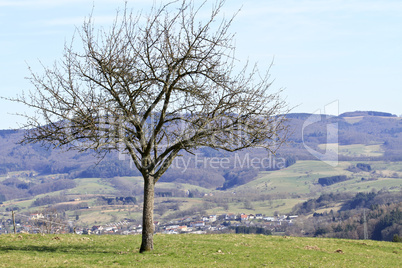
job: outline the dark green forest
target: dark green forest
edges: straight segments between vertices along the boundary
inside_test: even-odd
[[[395,234],[399,238],[402,234],[402,195],[400,191],[396,192],[381,191],[377,192],[362,192],[355,194],[347,193],[331,194],[323,194],[318,198],[309,200],[296,206],[293,210],[293,213],[303,216],[311,213],[317,209],[329,207],[335,203],[342,202],[343,204],[339,211],[330,210],[329,212],[321,213],[314,213],[313,217],[305,218],[295,225],[288,228],[286,232],[290,235],[302,235],[300,232],[300,222],[303,222],[303,226],[309,226],[303,235],[307,236],[360,239],[364,239],[364,227],[366,230],[368,239],[378,240],[393,241]]]

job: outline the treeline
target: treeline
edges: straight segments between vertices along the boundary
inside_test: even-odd
[[[110,159],[112,160],[106,160],[101,162],[95,166],[92,166],[81,172],[74,175],[77,178],[111,178],[120,176],[141,176],[140,172],[133,166],[130,166],[129,161],[124,161],[116,160]]]
[[[401,192],[395,192],[379,191],[381,192],[357,193],[349,198],[347,194],[324,194],[316,199],[311,199],[301,204],[295,206],[292,213],[296,213],[300,216],[292,225],[287,227],[286,233],[290,235],[307,236],[315,236],[339,238],[360,239],[364,239],[366,234],[369,239],[391,241],[396,237],[398,238],[402,236],[402,196]],[[332,211],[320,213],[314,212],[318,209],[329,208],[340,202],[344,203],[339,211]],[[304,217],[304,215],[308,215],[313,213],[313,217]]]
[[[318,183],[323,186],[329,186],[333,184],[349,180],[351,178],[349,178],[345,175],[340,175],[336,176],[326,177],[320,178],[318,179]]]
[[[371,165],[369,164],[361,163],[357,163],[356,165],[356,169],[357,168],[363,171],[370,172],[371,170]]]
[[[362,208],[366,208],[370,209],[374,207],[383,205],[388,204],[398,203],[402,202],[402,192],[400,191],[398,192],[381,191],[377,192],[370,192],[366,193],[362,192],[358,193],[351,199],[344,203],[340,210],[349,210]]]
[[[155,213],[161,215],[159,216],[163,216],[166,212],[171,211],[180,211],[180,208],[183,202],[181,201],[170,200],[166,200],[159,203],[155,204]]]
[[[68,179],[57,179],[59,180],[51,181],[42,181],[42,183],[34,185],[28,189],[28,193],[33,196],[34,196],[51,192],[69,189],[76,187],[76,184],[74,180]]]
[[[15,199],[24,198],[30,197],[29,193],[25,190],[20,189],[3,185],[0,182],[0,195],[2,202],[9,200]]]
[[[250,226],[237,226],[235,227],[231,227],[231,229],[235,230],[235,233],[238,234],[259,234],[268,235],[272,235],[272,234],[271,230],[262,227]]]
[[[102,197],[98,197],[98,202],[99,204],[116,205],[122,205],[137,204],[137,200],[136,198],[131,196],[129,197],[110,197],[100,196]]]
[[[402,237],[402,203],[400,203],[395,205],[386,207],[378,207],[369,213],[368,217],[370,222],[374,218],[373,224],[374,222],[374,229],[371,235],[371,239],[378,240],[384,240],[391,241],[395,236]],[[380,219],[377,221],[375,220]]]
[[[359,209],[335,212],[333,211],[322,213],[317,213],[311,218],[302,217],[298,218],[295,223],[287,228],[286,234],[298,236],[325,237],[335,238],[362,239],[366,238],[374,240],[385,241],[393,241],[395,237],[402,237],[402,203],[395,203],[376,206],[372,206],[371,209]]]
[[[335,204],[340,202],[344,202],[353,198],[353,193],[349,193],[345,192],[347,193],[327,193],[321,194],[318,198],[310,199],[302,203],[296,205],[292,210],[292,214],[301,215],[307,215],[312,213],[319,209],[331,207]]]
[[[317,210],[325,208],[329,208],[341,203],[341,207],[340,211],[345,211],[349,210],[365,208],[369,209],[375,206],[402,202],[402,196],[401,192],[378,191],[380,192],[366,192],[368,193],[360,192],[355,194],[346,192],[344,193],[326,193],[322,194],[317,198],[310,199],[302,203],[296,205],[292,210],[292,214],[303,215],[308,215],[313,213]]]
[[[16,178],[8,178],[10,179],[5,179],[2,183],[3,185],[16,188],[25,190],[29,188],[34,185],[32,183],[28,183],[20,180]]]
[[[225,180],[222,187],[217,188],[217,190],[226,190],[226,189],[245,184],[253,180],[258,176],[259,170],[253,169],[243,169],[245,170],[230,171],[224,174],[223,176]]]
[[[165,188],[161,188],[157,187],[155,190],[155,196],[160,197],[188,197],[186,196],[193,197],[199,197],[203,196],[197,189],[190,191],[183,188],[184,189]]]
[[[372,169],[370,164],[362,163],[357,163],[356,165],[352,165],[346,170],[353,172],[362,172],[360,171],[370,172]]]
[[[65,212],[68,211],[76,211],[81,209],[85,209],[89,208],[88,203],[86,202],[79,202],[81,203],[67,204],[69,203],[63,204],[56,204],[52,206],[49,207],[61,213],[65,216]]]
[[[341,117],[349,117],[366,116],[371,116],[388,117],[396,117],[396,115],[390,113],[374,111],[357,111],[353,112],[346,112],[338,116]]]
[[[59,179],[55,178],[53,179],[44,177],[35,179],[35,182],[25,182],[20,180],[16,178],[10,178],[5,180],[0,183],[0,197],[2,200],[1,202],[8,200],[20,198],[25,198],[38,195],[39,194],[44,194],[56,191],[64,190],[74,188],[76,185],[75,181],[70,179]]]
[[[64,195],[58,195],[54,196],[47,196],[35,199],[31,206],[32,207],[42,206],[55,204],[69,201],[68,197]]]

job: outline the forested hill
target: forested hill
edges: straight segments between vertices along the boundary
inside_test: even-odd
[[[341,145],[361,144],[368,145],[379,145],[383,153],[375,156],[349,155],[341,155],[339,160],[379,160],[402,161],[402,118],[383,112],[358,112],[345,113],[339,116],[314,115],[305,113],[295,113],[287,115],[290,133],[289,143],[280,150],[275,157],[286,160],[280,165],[262,165],[260,169],[269,170],[282,168],[292,164],[298,160],[316,159],[306,150],[306,146],[315,150],[320,150],[320,144],[332,143],[337,142]],[[116,154],[107,155],[98,165],[98,160],[91,152],[79,153],[75,151],[62,151],[58,149],[52,149],[48,150],[38,144],[21,145],[17,144],[23,135],[23,131],[5,130],[0,130],[0,174],[4,175],[14,171],[28,171],[37,174],[63,174],[65,179],[71,179],[79,177],[107,177],[139,175],[126,155],[125,161]],[[236,154],[213,150],[209,148],[201,148],[196,152],[196,156],[184,154],[163,177],[161,181],[174,181],[185,182],[210,188],[222,187],[227,188],[246,183],[256,177],[259,169],[245,165],[236,165],[236,158],[239,163],[244,163],[244,159],[267,158],[267,152],[259,149],[249,149]],[[207,164],[207,159],[219,159],[224,157],[230,159],[230,164],[213,168]],[[339,136],[335,140],[333,136],[328,137],[327,130],[329,125],[337,127]]]
[[[353,112],[347,112],[340,115],[338,116],[343,117],[348,117],[365,116],[372,116],[389,117],[397,117],[397,116],[390,113],[381,112],[373,111],[357,111]]]

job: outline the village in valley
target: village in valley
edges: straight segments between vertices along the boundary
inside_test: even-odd
[[[268,216],[261,214],[248,214],[242,213],[238,214],[232,213],[217,215],[211,215],[199,217],[188,217],[168,222],[164,222],[154,221],[155,233],[170,234],[174,234],[191,233],[195,234],[218,233],[249,233],[268,234],[284,232],[285,227],[292,224],[294,220],[299,216],[295,215],[282,215]],[[88,228],[78,227],[74,227],[72,222],[64,222],[56,221],[58,214],[53,214],[34,213],[27,216],[19,214],[21,219],[26,218],[26,220],[20,220],[15,224],[16,232],[21,233],[68,233],[96,235],[108,234],[131,235],[141,234],[142,230],[142,225],[136,223],[129,219],[113,223],[102,225],[94,225]],[[12,232],[13,222],[10,218],[0,226],[0,233],[7,233]]]

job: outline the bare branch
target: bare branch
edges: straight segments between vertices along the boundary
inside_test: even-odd
[[[136,167],[144,177],[147,193],[152,194],[154,189],[148,183],[156,183],[181,150],[190,152],[204,146],[233,152],[251,147],[262,147],[273,152],[286,140],[286,127],[284,114],[288,112],[286,104],[280,97],[281,91],[272,91],[269,70],[261,74],[257,66],[235,66],[233,34],[228,32],[235,16],[226,19],[219,16],[225,0],[217,0],[208,18],[197,20],[207,5],[207,1],[196,9],[192,0],[172,2],[152,10],[148,15],[134,15],[125,8],[122,14],[118,13],[110,30],[97,29],[90,18],[84,23],[77,36],[82,45],[82,49],[76,49],[75,43],[65,47],[63,58],[51,67],[45,67],[42,76],[31,71],[32,90],[10,100],[25,104],[37,112],[33,115],[27,115],[25,143],[42,142],[55,147],[61,146],[82,151],[91,150],[101,153],[119,150],[130,155]],[[150,202],[146,207],[154,208]],[[147,218],[150,226],[152,221]]]

